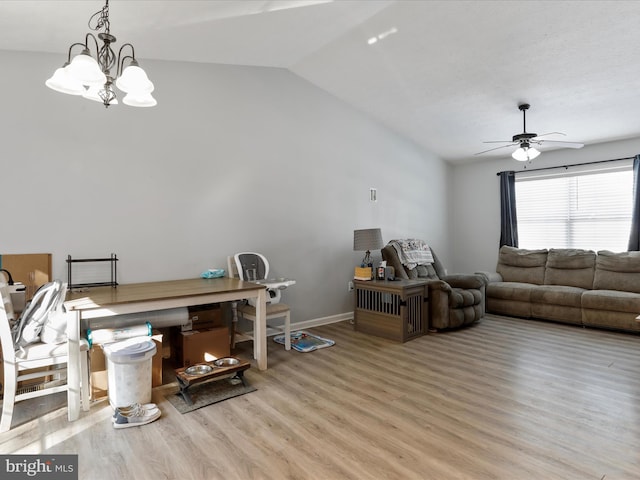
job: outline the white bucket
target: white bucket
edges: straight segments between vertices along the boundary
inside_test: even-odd
[[[136,337],[102,346],[107,360],[108,384],[108,397],[112,408],[127,406],[136,403],[149,403],[151,399],[152,375],[152,358],[156,351],[155,343],[147,337]]]

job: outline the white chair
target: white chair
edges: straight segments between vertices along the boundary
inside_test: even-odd
[[[269,263],[264,255],[254,252],[243,252],[227,258],[229,278],[237,277],[243,280],[249,281],[264,280],[268,278],[269,270]],[[283,287],[272,289],[265,287],[268,291],[266,310],[267,327],[283,333],[285,338],[285,350],[291,350],[290,309],[288,305],[280,302]],[[253,302],[239,304],[232,302],[233,322],[231,338],[232,349],[235,347],[235,335],[237,320],[237,312],[243,318],[256,323],[256,309]],[[284,318],[284,327],[268,325],[268,322],[277,318]],[[243,336],[253,339],[254,337],[243,332]]]
[[[68,385],[66,381],[68,364],[68,345],[66,341],[57,344],[51,343],[35,342],[24,345],[17,350],[16,345],[13,340],[11,320],[15,320],[9,290],[7,284],[0,281],[0,345],[2,349],[2,355],[4,374],[2,413],[0,421],[0,432],[10,431],[15,404],[23,400],[66,391],[69,400],[72,390],[79,391],[83,409],[88,410],[89,393],[88,368],[88,345],[87,341],[81,341],[81,352],[80,373],[81,385]],[[42,378],[42,381],[18,392],[18,382]]]

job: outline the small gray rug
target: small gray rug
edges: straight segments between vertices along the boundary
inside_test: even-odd
[[[182,397],[175,392],[164,396],[180,413],[185,413],[232,398],[256,391],[256,388],[249,385],[245,386],[237,380],[227,379],[207,382],[195,385],[189,388],[188,391],[193,401],[193,405],[188,405]]]

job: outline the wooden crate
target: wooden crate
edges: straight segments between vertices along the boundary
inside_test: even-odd
[[[396,281],[355,281],[355,290],[354,324],[357,331],[374,335],[400,342],[404,342],[428,333],[429,324],[428,309],[428,289],[425,281],[398,280]]]

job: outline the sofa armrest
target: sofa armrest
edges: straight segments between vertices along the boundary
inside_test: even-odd
[[[435,279],[428,279],[427,284],[430,292],[437,291],[441,291],[447,294],[451,292],[451,285],[443,280]]]
[[[479,289],[486,285],[487,282],[485,277],[481,275],[471,274],[453,274],[445,276],[441,279],[448,284],[453,288],[474,289]]]
[[[502,282],[503,280],[502,276],[498,273],[497,272],[493,272],[479,271],[480,272],[475,272],[475,274],[484,276],[488,285],[490,283]]]

